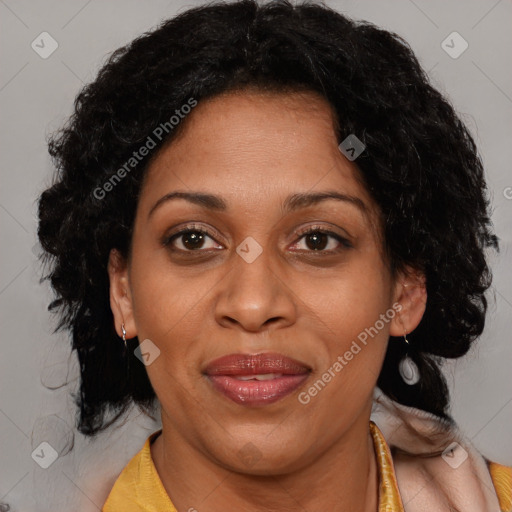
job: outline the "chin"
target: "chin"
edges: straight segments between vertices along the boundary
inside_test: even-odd
[[[248,436],[244,435],[242,439],[237,439],[234,450],[232,441],[222,452],[218,454],[218,443],[212,452],[218,458],[218,462],[228,469],[242,474],[268,476],[273,476],[293,472],[310,463],[305,454],[303,449],[300,449],[304,436],[292,436],[292,438],[269,440],[268,431],[257,435]]]
[[[300,463],[299,454],[282,453],[278,454],[261,454],[261,458],[252,459],[247,457],[243,459],[238,458],[225,462],[224,466],[228,469],[237,473],[255,476],[264,476],[271,477],[291,473],[308,464],[306,462]]]

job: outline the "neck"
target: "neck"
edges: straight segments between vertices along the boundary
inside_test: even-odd
[[[373,443],[369,430],[369,414],[358,419],[326,452],[319,455],[313,463],[291,473],[264,476],[239,473],[220,466],[190,444],[172,425],[166,418],[162,417],[163,431],[151,447],[153,460],[167,493],[178,510],[199,510],[203,512],[212,512],[220,510],[241,510],[283,512],[302,510],[313,512],[358,510],[364,512],[376,512],[378,507],[378,473]]]

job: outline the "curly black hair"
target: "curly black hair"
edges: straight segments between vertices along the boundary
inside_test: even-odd
[[[393,400],[431,412],[450,421],[448,389],[440,368],[444,358],[462,357],[483,330],[487,305],[484,294],[492,281],[484,253],[489,246],[499,251],[497,236],[493,233],[482,163],[471,135],[447,100],[432,86],[407,43],[397,35],[366,22],[354,21],[323,5],[311,2],[296,4],[283,0],[262,4],[252,0],[241,0],[228,3],[216,2],[189,9],[112,53],[94,81],[83,88],[75,100],[75,111],[65,126],[50,138],[49,150],[58,171],[52,184],[39,198],[39,239],[51,268],[47,276],[57,296],[48,307],[61,318],[56,330],[67,329],[72,333],[72,348],[77,351],[81,372],[78,430],[92,436],[117,420],[134,403],[148,412],[156,398],[143,365],[128,365],[123,344],[117,336],[109,303],[108,257],[112,247],[128,258],[138,196],[149,161],[163,145],[174,139],[187,120],[155,141],[155,148],[114,183],[113,177],[151,135],[190,101],[201,101],[223,93],[251,88],[276,93],[307,91],[319,93],[329,104],[337,121],[339,142],[354,133],[367,147],[356,162],[364,184],[382,212],[384,248],[393,274],[409,265],[425,273],[428,298],[423,320],[410,336],[409,354],[418,366],[422,377],[416,385],[405,385],[397,370],[407,345],[390,342],[377,385]],[[113,184],[108,194],[101,193],[106,182]],[[139,340],[128,340],[131,353]]]

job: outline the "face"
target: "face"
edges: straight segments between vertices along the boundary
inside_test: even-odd
[[[111,303],[118,331],[124,322],[128,336],[151,341],[151,353],[161,352],[146,368],[161,405],[163,426],[201,453],[225,467],[249,473],[291,471],[305,465],[348,436],[353,428],[367,428],[372,393],[381,367],[389,335],[400,336],[416,327],[423,313],[424,289],[415,277],[402,274],[393,279],[384,260],[377,207],[361,183],[355,162],[347,161],[338,148],[330,107],[315,94],[262,94],[247,92],[223,95],[199,104],[190,115],[182,135],[160,151],[149,167],[137,208],[130,261],[123,261],[114,250],[110,257]],[[243,455],[253,444],[263,457],[249,468]],[[215,360],[235,354],[222,362]]]

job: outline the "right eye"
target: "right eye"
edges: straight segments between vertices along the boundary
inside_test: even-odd
[[[190,226],[175,233],[168,236],[162,241],[162,245],[168,247],[172,250],[187,252],[193,252],[201,250],[209,250],[219,248],[216,246],[211,244],[206,247],[204,245],[209,238],[215,245],[214,235],[205,229],[192,226]]]

